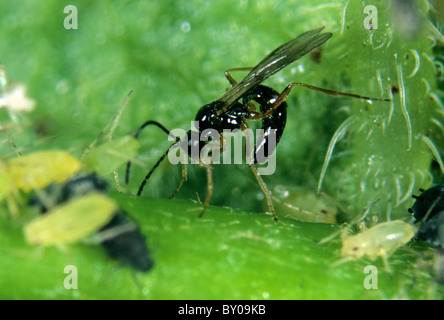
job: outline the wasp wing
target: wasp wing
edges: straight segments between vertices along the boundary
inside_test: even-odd
[[[232,105],[246,94],[250,90],[258,85],[266,79],[285,67],[313,50],[328,40],[332,35],[332,33],[327,33],[319,34],[325,28],[323,27],[306,32],[300,35],[294,39],[278,47],[254,67],[244,79],[235,85],[222,96],[219,100],[224,102],[226,106],[218,112],[220,114],[226,112]]]

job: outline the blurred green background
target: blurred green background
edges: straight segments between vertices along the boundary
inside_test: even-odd
[[[356,2],[348,1],[268,1],[70,1],[78,9],[78,30],[64,29],[65,5],[57,1],[1,3],[0,62],[5,66],[10,84],[23,83],[38,106],[30,115],[20,115],[18,125],[9,132],[18,146],[26,150],[64,148],[79,156],[111,119],[130,90],[132,94],[114,137],[130,134],[145,120],[156,120],[168,127],[188,130],[196,112],[203,105],[220,97],[229,86],[223,73],[226,69],[254,65],[274,48],[305,31],[325,26],[334,35],[321,49],[319,63],[308,55],[265,82],[279,91],[293,81],[375,97],[393,98],[391,103],[327,96],[310,90],[295,88],[289,97],[287,127],[276,152],[277,168],[275,175],[263,177],[271,190],[275,185],[303,186],[315,194],[331,138],[344,120],[354,117],[343,137],[336,145],[320,188],[345,206],[349,215],[358,213],[373,200],[382,198],[370,211],[382,221],[391,218],[406,218],[416,190],[444,181],[435,157],[423,140],[426,135],[442,155],[444,110],[438,85],[442,85],[442,35],[435,27],[440,16],[425,2],[419,1],[412,7],[402,6],[401,1]],[[149,240],[156,264],[153,271],[134,280],[128,267],[112,271],[109,260],[92,247],[74,246],[65,252],[53,247],[42,251],[24,244],[19,222],[3,221],[1,235],[4,245],[0,277],[1,295],[5,298],[114,298],[189,299],[272,298],[414,298],[435,297],[436,289],[427,267],[418,267],[418,253],[403,249],[390,261],[404,272],[381,280],[380,289],[372,292],[362,287],[364,261],[331,269],[327,267],[339,258],[340,240],[321,246],[315,242],[337,230],[337,226],[309,224],[283,218],[277,226],[270,217],[261,213],[267,210],[261,191],[246,165],[214,166],[215,189],[210,204],[229,208],[211,207],[201,222],[196,219],[200,206],[189,201],[204,198],[206,190],[205,169],[189,165],[188,180],[175,200],[155,200],[170,196],[180,178],[180,169],[165,162],[152,177],[140,199],[125,195],[116,195],[122,206],[137,218]],[[152,127],[141,136],[142,147],[137,159],[146,166],[134,166],[127,192],[134,195],[144,175],[169,145],[164,133]],[[90,285],[76,291],[68,291],[61,286],[62,268],[68,262],[79,266]],[[365,5],[377,5],[379,29],[367,30],[363,27]],[[9,144],[2,144],[3,153],[11,152]],[[414,23],[403,23],[407,14]],[[243,73],[234,73],[235,79],[242,79]],[[103,293],[102,282],[111,288]],[[414,287],[410,287],[413,278],[419,278]]]

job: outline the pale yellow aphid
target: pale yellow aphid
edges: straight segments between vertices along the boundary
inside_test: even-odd
[[[374,260],[378,257],[382,258],[387,270],[389,270],[388,266],[387,259],[394,251],[411,240],[416,232],[416,228],[410,224],[407,223],[400,220],[394,220],[396,221],[384,222],[376,225],[355,235],[350,236],[343,232],[342,237],[342,242],[341,255],[346,261],[359,259],[364,256],[368,257],[370,260]]]
[[[60,183],[65,181],[75,175],[81,169],[81,163],[68,152],[60,150],[46,150],[32,153],[8,160],[2,167],[4,172],[12,178],[14,188],[28,192],[37,189],[44,188],[53,183]]]
[[[299,186],[285,186],[277,185],[272,192],[272,196],[277,216],[278,215],[306,222],[323,223],[336,223],[336,218],[337,210],[336,206],[323,196],[315,192],[308,188]]]
[[[56,207],[48,213],[33,220],[24,227],[24,233],[27,242],[34,245],[48,246],[53,245],[60,245],[74,243],[92,234],[97,231],[111,220],[118,208],[117,204],[114,201],[102,194],[93,193],[85,196],[73,199],[67,203]]]

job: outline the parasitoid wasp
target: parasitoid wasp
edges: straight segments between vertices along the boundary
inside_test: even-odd
[[[206,137],[200,137],[200,133],[207,136],[216,133],[220,136],[220,150],[224,151],[223,130],[244,130],[248,128],[246,120],[262,120],[261,127],[264,133],[261,140],[256,143],[252,161],[248,163],[266,198],[271,213],[275,221],[277,220],[274,210],[270,193],[265,183],[258,173],[255,164],[264,164],[274,151],[284,131],[287,115],[287,103],[284,101],[294,86],[300,86],[322,92],[331,95],[339,95],[374,101],[389,101],[389,99],[375,98],[321,88],[302,83],[292,82],[280,93],[269,87],[260,84],[265,80],[318,47],[332,37],[332,32],[320,33],[325,28],[321,27],[304,33],[275,49],[254,67],[250,68],[234,68],[226,71],[225,75],[232,86],[222,97],[200,108],[196,113],[195,120],[198,124],[197,134],[192,130],[188,131],[186,137],[181,139],[175,136],[161,124],[155,121],[148,121],[141,125],[134,135],[137,139],[142,130],[150,125],[155,125],[176,141],[163,154],[145,177],[140,186],[137,195],[141,195],[145,185],[155,170],[173,148],[178,147],[182,148],[189,157],[192,153],[192,149],[201,151],[208,142]],[[210,201],[213,190],[213,184],[211,164],[207,159],[198,159],[207,171],[207,193],[202,211],[199,218],[203,215]],[[230,71],[250,71],[239,83],[231,76]],[[186,167],[183,163],[182,177],[176,189],[170,198],[174,196],[180,189],[186,177]],[[131,163],[128,161],[126,171],[126,182],[128,183]],[[252,102],[256,102],[260,106],[258,111]],[[275,138],[275,143],[269,144],[271,137]]]

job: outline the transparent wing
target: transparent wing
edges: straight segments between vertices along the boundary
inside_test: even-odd
[[[312,30],[304,33],[277,48],[267,56],[253,68],[245,78],[234,86],[223,95],[219,100],[224,102],[226,106],[218,112],[220,114],[225,112],[230,109],[230,107],[251,89],[258,85],[266,79],[285,67],[313,50],[328,40],[332,35],[332,33],[319,33],[325,28],[323,27],[318,29]]]

